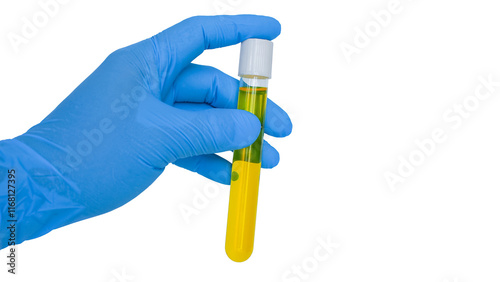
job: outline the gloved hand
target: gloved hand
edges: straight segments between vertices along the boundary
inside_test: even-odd
[[[190,18],[148,39],[114,52],[50,114],[40,123],[21,136],[0,142],[0,230],[1,248],[6,247],[8,237],[7,222],[7,202],[8,170],[15,169],[16,227],[16,244],[38,237],[62,226],[110,211],[130,201],[154,182],[170,162],[225,184],[230,184],[230,163],[213,153],[243,148],[254,142],[260,132],[260,124],[257,117],[245,111],[236,109],[238,81],[214,68],[190,63],[205,50],[236,44],[249,38],[273,39],[280,34],[280,24],[273,18],[249,15]],[[272,101],[268,101],[265,133],[279,137],[290,134],[292,126],[287,114]],[[262,166],[269,168],[277,165],[280,156],[274,148],[264,143]]]

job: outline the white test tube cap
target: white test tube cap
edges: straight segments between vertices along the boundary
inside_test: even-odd
[[[250,75],[261,76],[271,78],[272,66],[273,46],[273,42],[268,40],[260,39],[247,39],[241,43],[239,69],[238,76]]]

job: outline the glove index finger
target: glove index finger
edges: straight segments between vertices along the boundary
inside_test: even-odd
[[[174,76],[183,69],[206,49],[212,49],[237,44],[249,38],[257,38],[271,40],[277,37],[281,31],[281,27],[278,21],[272,17],[253,15],[222,15],[220,16],[198,16],[189,18],[169,28],[153,37],[159,54],[161,72],[167,72],[165,77]]]

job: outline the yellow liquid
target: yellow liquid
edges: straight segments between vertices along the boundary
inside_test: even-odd
[[[267,87],[255,87],[247,86],[240,82],[240,88],[238,100],[238,109],[246,110],[256,115],[259,119],[261,123],[261,131],[259,136],[255,142],[248,147],[234,151],[231,181],[226,240],[226,253],[230,259],[236,262],[241,262],[247,260],[251,255],[253,250],[257,208],[258,191],[259,185],[264,129],[263,124],[264,124],[267,99]]]
[[[227,232],[226,237],[226,253],[230,259],[236,262],[241,262],[247,260],[251,255],[253,251],[253,246],[255,229],[257,206],[258,192],[261,164],[243,161],[234,161],[233,167],[229,205]]]

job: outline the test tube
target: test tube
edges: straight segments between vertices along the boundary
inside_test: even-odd
[[[241,43],[239,69],[240,82],[237,108],[248,111],[256,115],[261,123],[261,131],[255,142],[248,147],[234,151],[232,169],[225,250],[229,258],[236,262],[242,262],[248,259],[253,252],[257,207],[264,129],[267,98],[268,80],[271,76],[273,44],[270,40],[256,39],[248,39]]]

